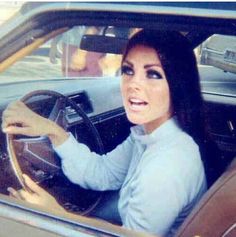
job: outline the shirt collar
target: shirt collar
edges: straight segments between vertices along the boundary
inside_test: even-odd
[[[177,132],[182,132],[182,130],[179,125],[177,121],[176,117],[171,117],[171,118],[164,122],[160,127],[156,128],[153,132],[149,134],[145,134],[144,127],[140,125],[135,126],[131,128],[131,135],[133,138],[135,140],[139,142],[144,145],[153,144],[151,143],[156,143],[165,145],[166,143],[168,146],[168,142],[172,140],[175,136]]]

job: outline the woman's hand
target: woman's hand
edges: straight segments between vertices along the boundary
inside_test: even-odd
[[[20,101],[16,101],[8,105],[6,109],[3,113],[3,118],[2,127],[3,131],[8,133],[11,134],[20,134],[30,136],[36,136],[47,135],[48,131],[50,131],[50,125],[46,119],[40,116],[28,108],[24,103]]]
[[[22,101],[17,101],[10,104],[3,113],[2,120],[2,128],[3,132],[10,134],[20,134],[28,136],[48,136],[52,143],[56,146],[62,144],[68,137],[68,135],[64,129],[59,126],[54,122],[39,115],[28,108]]]
[[[19,200],[24,200],[30,203],[38,205],[44,207],[48,207],[51,209],[53,209],[61,211],[66,212],[64,208],[58,204],[58,203],[54,197],[52,196],[42,188],[39,186],[32,180],[26,175],[23,175],[25,185],[27,189],[28,190],[24,190],[22,189],[18,191],[10,187],[8,189],[9,192],[11,197],[13,197]]]

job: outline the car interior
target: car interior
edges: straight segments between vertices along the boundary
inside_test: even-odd
[[[101,11],[68,11],[58,10],[53,12],[45,11],[29,18],[17,31],[12,32],[0,41],[0,81],[8,78],[9,82],[0,84],[0,116],[10,102],[19,99],[26,103],[29,107],[41,115],[54,121],[71,133],[81,142],[87,144],[91,150],[102,154],[111,151],[129,135],[131,124],[126,117],[120,93],[120,78],[119,65],[123,48],[131,34],[137,29],[145,28],[152,29],[168,29],[180,31],[191,41],[194,51],[196,47],[196,58],[201,57],[201,52],[197,51],[202,43],[214,34],[225,35],[234,35],[236,20],[205,17],[195,17],[161,14],[147,14],[129,13],[112,11],[105,14]],[[180,228],[176,236],[180,237],[195,236],[218,236],[231,237],[236,236],[236,200],[235,196],[236,190],[236,99],[236,74],[228,70],[224,70],[213,66],[199,64],[199,70],[206,122],[206,129],[211,142],[211,155],[204,162],[208,180],[208,191]],[[0,194],[8,195],[7,188],[11,186],[17,189],[23,188],[22,173],[26,173],[57,198],[58,202],[70,212],[88,216],[100,205],[106,205],[112,192],[102,192],[86,190],[70,182],[63,173],[60,166],[60,160],[55,153],[47,137],[32,137],[9,135],[0,132]],[[63,38],[68,32],[85,26],[100,29],[93,33],[84,33],[78,47],[82,50],[91,53],[92,57],[98,57],[105,67],[112,64],[112,68],[108,66],[109,73],[96,76],[76,74],[76,68],[71,69],[63,63],[63,50],[67,50],[67,57],[70,53],[69,43],[65,41],[63,46]],[[40,70],[32,72],[34,62]],[[20,76],[19,68],[27,69]],[[31,68],[27,68],[28,61],[32,63]],[[69,192],[74,195],[64,195]],[[49,67],[53,68],[49,73]],[[55,47],[56,51],[52,52]]]

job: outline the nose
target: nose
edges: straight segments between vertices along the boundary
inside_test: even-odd
[[[141,86],[143,82],[142,77],[139,73],[134,73],[136,74],[132,76],[129,81],[129,88],[135,89],[136,90],[140,90]]]

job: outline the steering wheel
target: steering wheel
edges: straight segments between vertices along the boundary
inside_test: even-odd
[[[41,183],[51,178],[59,173],[62,174],[60,160],[54,151],[48,138],[44,136],[38,137],[30,137],[15,135],[6,134],[7,147],[10,163],[15,175],[17,181],[14,188],[18,189],[22,188],[27,189],[24,183],[22,175],[24,173],[30,176],[35,182]],[[27,94],[20,100],[30,107],[44,98],[46,102],[43,106],[47,108],[51,101],[51,110],[42,116],[46,117],[59,125],[67,131],[69,126],[66,117],[68,106],[76,112],[92,137],[96,152],[101,154],[104,153],[102,141],[96,128],[90,120],[89,118],[80,106],[66,96],[57,92],[49,90],[38,90]],[[81,211],[77,211],[81,214],[85,214],[91,211],[98,203],[101,198],[101,193],[96,193],[92,199],[90,204],[89,201],[85,206],[81,207]],[[40,100],[36,100],[38,96]],[[87,195],[91,196],[91,193]]]

